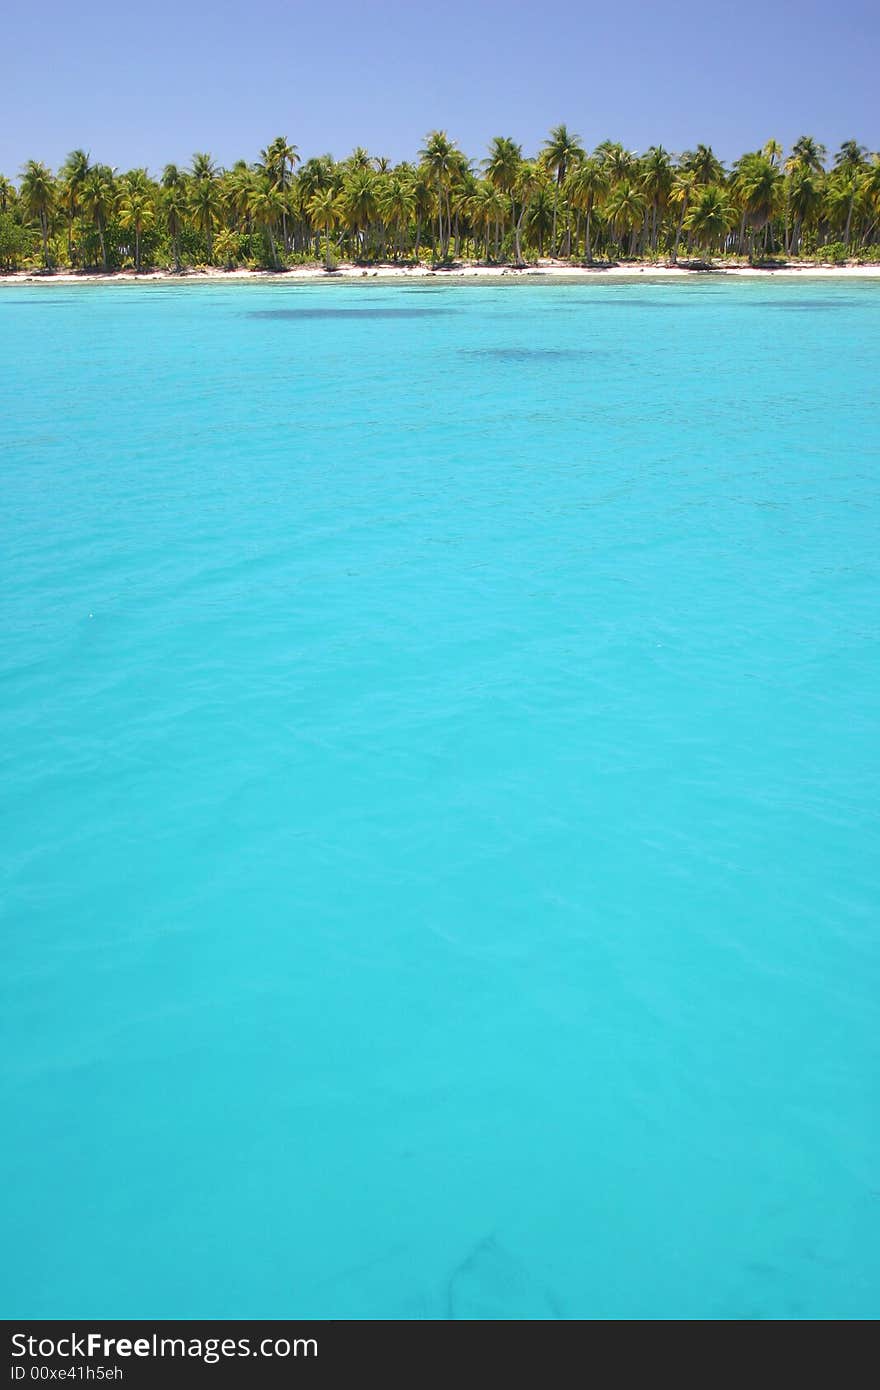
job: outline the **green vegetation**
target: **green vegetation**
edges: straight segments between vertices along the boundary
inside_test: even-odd
[[[280,136],[261,152],[260,161],[219,169],[208,153],[196,153],[186,171],[169,163],[157,181],[141,168],[121,174],[75,149],[56,173],[33,159],[24,166],[17,185],[0,175],[0,267],[110,269],[207,265],[279,268],[319,260],[330,271],[341,257],[364,263],[431,258],[436,264],[462,258],[517,265],[548,254],[578,263],[633,258],[678,260],[684,256],[809,257],[832,263],[880,258],[880,155],[847,140],[828,164],[825,149],[809,136],[800,137],[787,157],[774,140],[725,168],[707,145],[674,157],[657,145],[641,156],[607,140],[590,153],[563,124],[555,128],[534,160],[508,137],[495,137],[479,167],[443,132],[431,132],[415,163],[392,165],[360,148],[339,163],[327,155],[300,162],[296,147]]]

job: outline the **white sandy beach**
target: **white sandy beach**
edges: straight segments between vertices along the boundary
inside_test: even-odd
[[[572,281],[629,278],[644,276],[660,279],[680,279],[709,274],[756,278],[829,279],[880,278],[880,264],[832,266],[815,263],[793,263],[765,268],[721,261],[708,265],[631,262],[609,266],[579,266],[560,261],[546,260],[521,268],[464,262],[438,269],[425,262],[417,266],[388,263],[366,267],[344,262],[330,273],[317,263],[276,272],[241,268],[230,270],[214,267],[187,270],[178,274],[168,270],[92,272],[61,270],[53,272],[18,271],[0,274],[0,284],[137,283],[164,281],[183,282],[275,280],[297,282],[378,279],[388,280],[549,279]]]

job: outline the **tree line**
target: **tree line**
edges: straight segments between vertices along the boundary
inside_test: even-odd
[[[360,148],[340,162],[327,155],[301,160],[296,146],[279,136],[251,163],[242,160],[222,170],[207,153],[196,153],[187,169],[168,163],[157,180],[141,167],[122,173],[75,149],[56,173],[37,160],[27,161],[17,183],[0,174],[0,267],[99,269],[244,265],[272,269],[319,260],[330,270],[342,257],[361,263],[430,259],[441,265],[460,258],[522,266],[530,258],[552,256],[580,263],[637,258],[677,260],[681,257],[743,256],[752,260],[804,256],[833,261],[880,258],[880,155],[849,139],[829,160],[825,147],[808,135],[797,140],[787,155],[774,139],[725,167],[710,147],[702,144],[675,157],[658,144],[642,155],[606,140],[591,152],[562,124],[553,129],[534,159],[511,137],[495,137],[483,161],[471,161],[442,130],[429,133],[416,161],[393,164]]]

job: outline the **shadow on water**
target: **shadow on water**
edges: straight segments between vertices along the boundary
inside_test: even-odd
[[[38,305],[40,309],[47,307],[54,308],[76,306],[78,302],[74,297],[61,297],[54,291],[51,296],[47,295],[45,299],[39,302],[36,297],[28,298],[21,296],[15,296],[3,301],[5,307],[10,305],[14,308],[32,307]],[[17,289],[18,285],[12,288]]]
[[[489,1235],[478,1243],[452,1271],[446,1285],[446,1320],[556,1320],[564,1317],[557,1295],[498,1243],[494,1236]]]
[[[862,306],[863,301],[850,298],[846,299],[823,300],[815,299],[811,300],[803,299],[769,303],[765,302],[759,305],[751,305],[747,307],[767,308],[775,311],[794,312],[829,312]]]
[[[259,310],[247,312],[246,317],[265,320],[374,319],[411,319],[442,316],[453,313],[451,308],[417,308],[387,307],[374,305],[359,307],[339,307],[335,306],[316,308],[309,307],[271,310]]]
[[[581,360],[612,355],[605,350],[573,349],[503,347],[495,348],[461,349],[460,355],[468,358],[516,363],[526,363],[555,362],[571,360]]]

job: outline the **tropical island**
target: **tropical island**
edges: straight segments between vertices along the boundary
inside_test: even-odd
[[[704,143],[675,157],[658,144],[642,155],[606,140],[590,152],[565,125],[558,125],[531,159],[511,137],[495,137],[482,161],[471,160],[444,131],[430,132],[415,161],[393,164],[358,147],[344,161],[325,155],[301,160],[296,146],[280,136],[261,151],[259,160],[220,169],[209,153],[196,153],[186,169],[169,162],[157,179],[142,167],[121,173],[77,148],[56,172],[35,159],[25,163],[17,182],[0,174],[0,268],[6,278],[105,275],[261,273],[370,273],[370,266],[400,273],[468,267],[474,272],[499,273],[541,265],[566,270],[650,267],[659,269],[861,267],[880,264],[880,156],[853,140],[845,141],[831,159],[817,139],[802,135],[787,154],[774,139],[736,159],[728,169]]]

